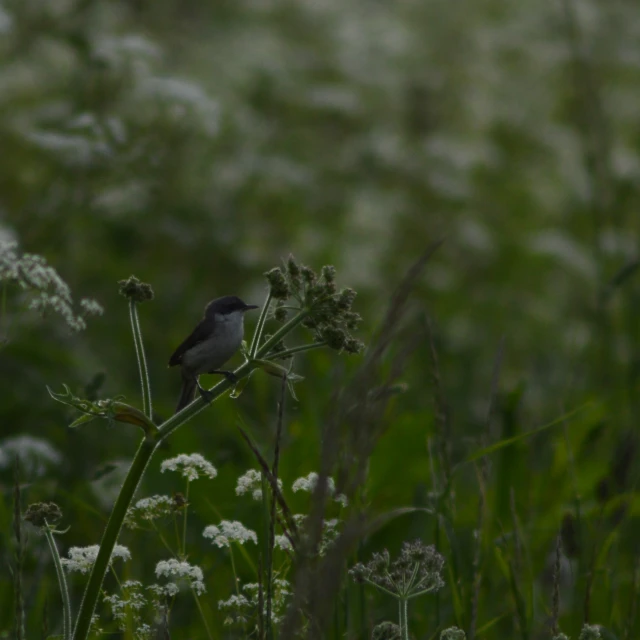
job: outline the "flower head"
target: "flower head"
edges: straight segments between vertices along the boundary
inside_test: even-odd
[[[385,591],[390,592],[401,598],[407,598],[439,590],[444,584],[440,574],[444,564],[444,557],[436,551],[434,545],[426,546],[419,539],[411,543],[405,542],[398,558],[391,563],[389,553],[386,549],[381,553],[375,553],[367,564],[358,563],[349,573],[357,582],[367,582]]]
[[[237,521],[221,521],[219,526],[211,525],[207,526],[203,532],[203,536],[212,540],[213,544],[221,548],[230,547],[231,542],[236,542],[243,544],[248,541],[252,541],[257,545],[257,536],[255,532],[247,528],[241,523]]]
[[[238,478],[236,488],[236,495],[241,496],[239,495],[251,494],[252,498],[257,501],[262,500],[262,477],[260,472],[254,469],[250,469]],[[281,490],[282,488],[282,480],[278,478],[278,485]]]
[[[157,495],[141,499],[128,509],[124,523],[128,528],[133,529],[139,526],[140,521],[145,521],[149,522],[153,520],[169,516],[174,514],[185,506],[183,502],[182,494],[177,494],[172,498],[165,495]]]
[[[203,573],[201,568],[183,561],[179,561],[175,559],[171,559],[158,562],[155,569],[156,576],[169,578],[171,582],[163,588],[167,594],[176,595],[178,588],[176,583],[181,582],[185,582],[199,595],[206,591],[203,580]]]
[[[185,454],[181,454],[173,458],[168,459],[162,462],[161,467],[161,472],[170,471],[179,471],[182,475],[190,481],[198,479],[201,474],[212,479],[217,476],[217,469],[200,454],[195,453],[189,455]]]
[[[297,262],[291,254],[282,267],[277,267],[264,274],[270,286],[271,296],[278,301],[275,313],[276,320],[283,322],[287,319],[286,309],[282,309],[283,302],[292,297],[301,307],[306,309],[308,313],[302,322],[304,326],[314,331],[314,341],[323,343],[333,349],[350,353],[357,353],[362,350],[364,345],[350,335],[350,331],[356,329],[360,319],[359,315],[350,310],[357,294],[353,289],[336,290],[336,269],[331,265],[322,266],[319,276],[311,268]]]
[[[138,303],[153,300],[154,296],[153,290],[150,284],[142,282],[134,276],[130,276],[129,278],[119,281],[119,293],[124,296]]]
[[[70,288],[64,281],[53,267],[49,266],[45,258],[39,255],[25,253],[19,258],[15,243],[0,243],[0,281],[8,281],[17,284],[23,291],[27,291],[34,295],[28,307],[42,313],[51,310],[62,316],[69,327],[74,330],[79,331],[86,327],[84,316],[89,314],[102,313],[102,308],[95,300],[85,299],[81,302],[83,313],[78,315],[73,311],[73,302]]]
[[[36,503],[29,505],[24,515],[24,519],[39,528],[52,524],[62,518],[62,513],[58,505],[52,502],[47,503]]]
[[[372,635],[372,640],[399,640],[402,636],[400,627],[396,624],[387,621],[379,624],[374,627]]]
[[[97,557],[100,548],[99,545],[93,545],[86,547],[71,547],[68,552],[69,558],[61,558],[62,565],[70,572],[77,571],[84,574],[90,571]],[[111,555],[111,562],[118,557],[126,561],[130,559],[131,555],[128,549],[121,545],[116,544]]]
[[[600,631],[600,627],[597,625],[593,625],[585,624],[582,629],[578,640],[600,640],[602,637]]]

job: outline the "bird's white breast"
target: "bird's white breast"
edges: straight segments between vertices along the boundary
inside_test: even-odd
[[[215,327],[211,337],[188,350],[183,357],[183,365],[193,373],[198,374],[221,368],[229,360],[240,347],[244,334],[243,311],[236,311],[229,314],[215,314]]]

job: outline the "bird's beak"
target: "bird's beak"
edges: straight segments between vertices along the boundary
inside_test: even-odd
[[[244,310],[245,311],[246,311],[259,308],[259,305],[245,305]]]

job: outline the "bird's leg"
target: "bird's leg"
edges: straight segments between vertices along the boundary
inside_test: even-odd
[[[214,370],[207,372],[210,374],[219,374],[224,375],[229,382],[235,386],[239,380],[237,376],[231,371],[225,370]]]
[[[198,390],[201,396],[207,403],[211,403],[213,399],[213,393],[210,391],[201,386],[197,377],[196,378],[196,382]]]

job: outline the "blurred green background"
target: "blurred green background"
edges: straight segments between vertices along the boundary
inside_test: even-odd
[[[412,608],[411,629],[417,638],[430,638],[444,625],[470,628],[479,504],[483,493],[477,626],[484,638],[545,638],[548,632],[556,535],[563,531],[560,623],[575,636],[587,616],[615,638],[640,638],[635,601],[638,572],[638,420],[640,405],[640,282],[636,271],[640,233],[640,13],[634,0],[535,2],[531,0],[284,1],[2,0],[0,4],[0,238],[46,258],[79,297],[94,297],[106,310],[78,334],[52,313],[40,319],[17,288],[5,285],[0,362],[1,508],[0,637],[8,637],[12,622],[12,475],[8,443],[25,434],[48,446],[23,471],[23,503],[55,499],[65,513],[61,546],[98,544],[122,472],[137,447],[138,433],[97,423],[70,432],[65,426],[76,416],[50,400],[45,385],[60,391],[64,382],[81,396],[104,373],[97,397],[125,396],[133,405],[141,402],[126,300],[118,295],[117,281],[132,274],[154,286],[155,300],[139,308],[158,416],[170,417],[179,391],[179,374],[165,366],[174,348],[194,326],[210,298],[232,293],[259,305],[267,293],[262,274],[290,253],[316,269],[328,262],[338,268],[338,283],[359,290],[355,308],[364,318],[359,337],[369,342],[400,276],[434,239],[445,238],[413,294],[413,315],[407,330],[424,332],[424,313],[432,319],[443,395],[448,409],[452,461],[460,462],[482,446],[524,433],[589,402],[573,419],[489,456],[483,492],[472,464],[457,476],[453,493],[456,554],[431,515],[412,513],[393,519],[361,546],[362,559],[385,546],[395,553],[403,540],[420,537],[447,556],[446,586],[439,596],[420,598]],[[203,565],[207,584],[206,613],[216,637],[226,637],[217,603],[234,589],[227,557],[203,545],[201,529],[223,517],[259,527],[260,508],[234,495],[236,477],[256,464],[234,427],[240,419],[267,452],[273,439],[278,383],[256,374],[239,400],[223,399],[172,436],[166,456],[199,451],[218,468],[219,478],[192,486],[192,562]],[[428,448],[437,446],[430,347],[426,332],[403,377],[409,390],[395,401],[387,429],[371,460],[367,488],[371,514],[381,514],[402,506],[432,506],[436,489]],[[321,432],[337,381],[348,379],[362,359],[316,351],[299,360],[298,404],[289,400],[281,468],[285,484],[318,468]],[[59,623],[55,575],[42,538],[29,536],[25,581],[29,637],[37,637],[47,614],[53,631]],[[146,578],[166,552],[151,534],[124,534],[122,540],[133,551],[127,577]],[[365,591],[367,620],[350,626],[350,637],[367,637],[371,624],[396,615],[394,603]],[[205,638],[191,601],[178,602],[171,623],[176,638]],[[139,495],[183,490],[177,479],[159,474],[159,457],[150,469]],[[120,465],[116,472],[94,479],[108,462]],[[291,501],[300,512],[309,507],[298,494]],[[83,580],[71,579],[78,603]],[[239,561],[239,573],[251,577],[250,566]],[[486,422],[493,394],[493,420]]]

